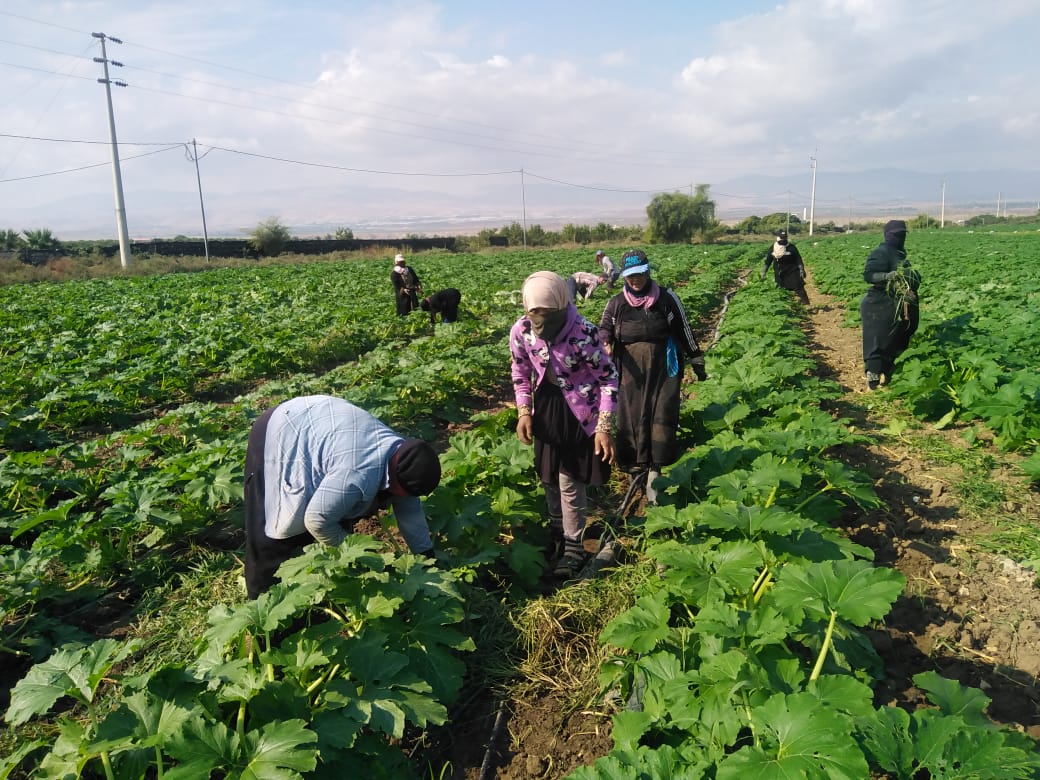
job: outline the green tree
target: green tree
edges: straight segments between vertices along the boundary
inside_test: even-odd
[[[43,228],[36,230],[23,230],[22,232],[25,238],[25,242],[28,248],[35,250],[50,250],[59,249],[61,246],[60,242],[55,238],[50,229]]]
[[[250,234],[251,242],[255,251],[264,256],[272,256],[281,254],[290,238],[290,233],[287,227],[281,223],[278,217],[270,217],[257,225]]]
[[[344,227],[336,229],[334,236],[335,240],[350,240],[354,239],[354,235],[352,229]]]
[[[680,243],[690,241],[695,234],[704,235],[715,229],[718,225],[715,215],[715,202],[710,199],[708,192],[709,184],[697,184],[695,196],[676,192],[657,194],[646,208],[648,218],[647,237],[650,242]]]
[[[0,230],[0,250],[12,250],[17,249],[24,243],[18,231],[8,229]]]
[[[913,229],[918,229],[939,228],[939,221],[928,215],[922,213],[908,221],[908,228]]]
[[[588,226],[571,224],[564,225],[560,232],[561,238],[564,242],[571,242],[581,244],[589,244],[592,240],[592,231]]]

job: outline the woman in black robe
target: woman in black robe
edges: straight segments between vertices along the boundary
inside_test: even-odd
[[[684,371],[684,355],[689,356],[694,372],[701,382],[707,378],[703,353],[694,336],[682,303],[672,290],[660,286],[650,278],[650,263],[642,250],[630,250],[621,260],[623,291],[608,301],[599,324],[600,339],[611,353],[620,374],[617,447],[618,461],[623,467],[638,473],[647,472],[647,499],[652,503],[657,499],[653,483],[662,468],[674,462],[679,456],[678,433],[681,385]]]
[[[919,325],[920,303],[918,293],[920,275],[910,266],[904,246],[907,233],[906,223],[901,220],[891,220],[884,226],[884,241],[867,256],[864,271],[864,280],[871,285],[861,301],[862,340],[866,382],[869,390],[874,390],[890,381],[898,357],[908,346]]]

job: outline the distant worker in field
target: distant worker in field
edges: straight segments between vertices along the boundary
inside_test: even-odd
[[[787,230],[780,229],[776,234],[775,242],[766,253],[764,266],[760,277],[764,279],[771,265],[773,265],[774,279],[777,286],[794,292],[802,303],[806,305],[810,303],[805,287],[805,279],[806,275],[803,261],[799,251],[795,245],[789,242]]]
[[[564,278],[550,271],[531,273],[522,286],[524,313],[512,326],[510,334],[511,373],[518,414],[517,435],[522,444],[533,444],[536,469],[544,487],[552,537],[563,542],[563,549],[552,571],[555,577],[569,579],[578,574],[589,558],[582,545],[587,509],[587,485],[606,484],[615,455],[613,428],[618,389],[618,371],[600,343],[596,326],[581,316],[570,297]]]
[[[395,262],[391,275],[391,279],[395,292],[396,313],[400,316],[404,316],[419,308],[419,296],[423,293],[421,281],[416,273],[406,262],[403,254],[396,254]]]
[[[675,293],[652,280],[650,262],[642,250],[629,250],[622,259],[623,290],[608,301],[599,324],[600,339],[610,353],[620,374],[617,446],[618,461],[623,468],[634,472],[633,479],[646,472],[646,497],[649,503],[656,503],[657,494],[653,484],[663,467],[675,462],[679,455],[678,433],[682,382],[684,375],[684,355],[689,357],[693,371],[700,382],[707,379],[704,355],[694,336],[683,304]]]
[[[874,390],[890,381],[898,357],[908,346],[919,325],[920,305],[918,291],[921,276],[908,263],[905,247],[907,232],[906,222],[892,219],[884,225],[884,241],[869,254],[865,263],[863,278],[870,286],[860,303],[865,374],[868,389]]]
[[[620,270],[610,257],[602,250],[598,250],[595,256],[596,260],[600,265],[603,274],[607,279],[606,283],[608,289],[612,289],[620,275]]]
[[[318,395],[293,398],[265,411],[253,424],[248,439],[245,461],[245,575],[248,597],[253,600],[276,582],[275,573],[281,563],[300,554],[305,546],[316,541],[337,546],[352,532],[355,521],[392,506],[401,534],[412,553],[433,557],[433,547],[427,522],[419,497],[431,493],[439,483],[442,470],[435,450],[425,441],[402,437],[366,411],[342,399],[329,396]]]
[[[424,298],[420,302],[420,308],[424,311],[429,312],[431,325],[436,325],[436,315],[441,314],[441,323],[453,323],[457,321],[458,315],[458,310],[461,300],[461,292],[455,288],[446,288]]]
[[[591,298],[598,287],[606,282],[607,278],[603,275],[598,275],[582,271],[572,273],[571,278],[573,285],[569,285],[572,293],[572,299],[576,301],[580,295],[582,300],[586,301]]]

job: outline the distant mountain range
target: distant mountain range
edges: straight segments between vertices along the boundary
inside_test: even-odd
[[[409,191],[386,187],[365,189],[363,202],[348,202],[341,189],[317,187],[287,191],[275,188],[248,192],[207,192],[205,206],[210,237],[245,237],[260,221],[276,215],[297,237],[329,235],[342,227],[350,227],[358,237],[468,234],[521,221],[555,230],[566,224],[644,224],[651,194],[565,187],[531,180],[521,196],[520,187],[502,187],[459,194],[435,190]],[[1040,171],[955,171],[944,175],[892,169],[834,173],[820,166],[817,170],[813,216],[817,222],[861,221],[924,213],[952,220],[983,213],[1006,214],[1032,214],[1040,210]],[[0,229],[50,228],[59,240],[116,238],[111,190],[84,195],[57,197],[47,202],[4,208]],[[789,211],[808,217],[813,177],[808,168],[802,174],[787,176],[747,175],[710,183],[718,218],[731,224],[750,216]],[[132,238],[147,238],[203,235],[197,191],[126,190],[127,219]]]
[[[893,169],[881,169],[853,172],[831,172],[817,167],[814,215],[818,219],[847,220],[850,212],[854,220],[877,218],[892,214],[915,215],[922,212],[938,217],[945,197],[945,210],[947,219],[982,213],[996,214],[999,206],[1001,213],[1015,214],[1034,213],[1040,209],[1040,172],[1016,170],[978,171],[957,171],[943,175]],[[792,212],[799,214],[809,207],[812,185],[812,170],[806,170],[805,174],[797,177],[782,177],[751,175],[743,176],[712,186],[711,191],[717,203],[720,218],[743,218],[751,214],[763,215],[758,209],[768,207],[768,211],[785,211],[789,202]]]

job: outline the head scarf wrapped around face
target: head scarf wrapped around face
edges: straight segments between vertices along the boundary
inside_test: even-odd
[[[541,271],[531,274],[525,281],[522,288],[522,298],[525,311],[535,334],[548,342],[552,342],[562,329],[567,319],[570,298],[566,282],[556,273],[549,271]],[[536,309],[541,310],[536,313],[531,312]]]
[[[891,220],[885,224],[883,231],[885,243],[898,250],[903,250],[907,233],[907,229],[906,222],[902,220]]]

